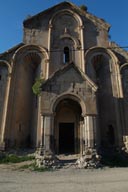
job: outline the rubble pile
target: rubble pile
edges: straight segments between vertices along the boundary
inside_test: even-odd
[[[52,154],[54,153],[49,153],[45,152],[45,153],[41,150],[43,149],[39,149],[36,154],[35,156],[36,160],[36,166],[40,168],[55,168],[56,167],[58,163],[58,159]]]
[[[100,154],[99,156],[95,150],[93,150],[90,149],[86,151],[85,154],[76,161],[76,166],[79,168],[86,168],[84,169],[91,168],[97,168],[101,167],[101,162],[100,164],[101,159]]]

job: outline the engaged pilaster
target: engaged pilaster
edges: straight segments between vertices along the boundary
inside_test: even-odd
[[[92,116],[88,115],[84,117],[84,130],[85,130],[84,132],[85,136],[84,134],[85,142],[85,149],[88,148],[95,148],[96,143],[97,131],[97,126],[96,128],[97,123],[96,116]]]

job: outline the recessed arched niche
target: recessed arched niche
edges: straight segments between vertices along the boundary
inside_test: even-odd
[[[39,99],[38,95],[35,95],[32,89],[33,86],[35,82],[39,79],[47,79],[48,75],[48,56],[46,50],[41,48],[37,46],[32,45],[30,46],[25,46],[21,47],[15,54],[14,57],[15,75],[14,73],[15,81],[15,89],[14,94],[15,104],[12,113],[13,118],[12,125],[14,127],[15,131],[15,144],[13,145],[22,146],[28,146],[32,147],[36,146],[37,137],[38,131],[38,126],[40,126],[39,104]]]

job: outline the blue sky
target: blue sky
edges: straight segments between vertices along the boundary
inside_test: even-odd
[[[34,15],[44,10],[61,2],[64,2],[61,0],[0,0],[0,53],[1,53],[18,44],[22,42],[23,34],[23,28],[22,23],[25,18],[29,15]],[[88,11],[98,17],[105,19],[111,26],[110,33],[109,33],[111,37],[111,41],[114,41],[121,46],[128,46],[128,0],[75,0],[74,0],[69,1],[77,5],[81,5],[85,4],[88,8]]]

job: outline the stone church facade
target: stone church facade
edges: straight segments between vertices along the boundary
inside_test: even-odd
[[[78,7],[71,3],[67,2],[63,2],[34,16],[27,19],[23,22],[24,29],[23,42],[4,53],[0,55],[0,146],[1,150],[11,148],[24,148],[28,147],[37,148],[41,145],[45,152],[57,154],[66,153],[84,154],[87,149],[118,148],[127,150],[128,146],[128,120],[127,116],[128,112],[128,53],[117,45],[109,41],[109,34],[110,25],[103,20]],[[34,95],[32,89],[35,80],[40,78],[44,80],[41,86],[41,93],[38,95]]]

